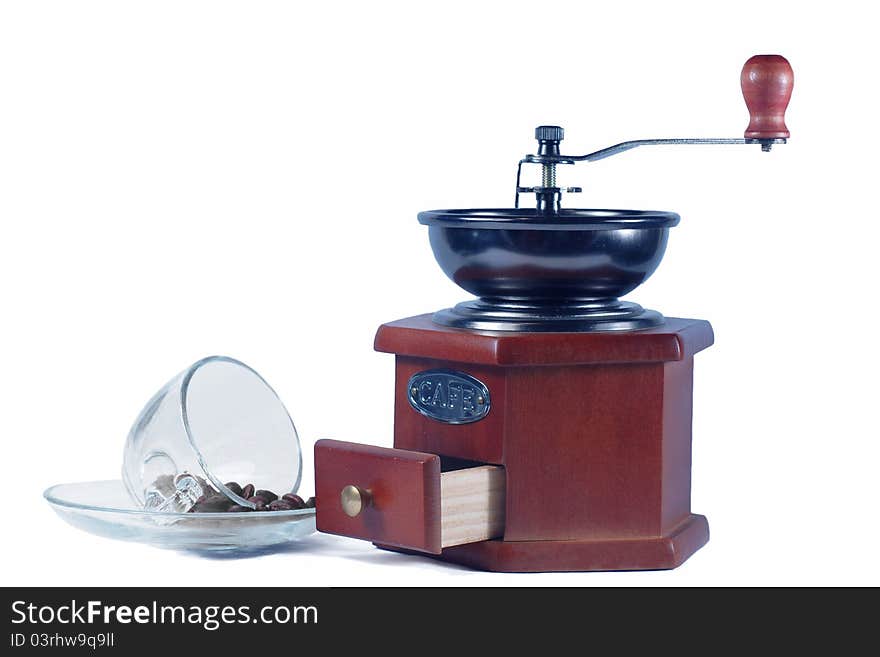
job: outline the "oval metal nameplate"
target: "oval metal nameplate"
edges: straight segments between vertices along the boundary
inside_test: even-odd
[[[411,406],[421,414],[438,421],[450,424],[462,424],[474,422],[486,417],[490,409],[490,400],[488,388],[479,380],[467,374],[450,370],[435,369],[418,372],[409,379],[407,397]]]

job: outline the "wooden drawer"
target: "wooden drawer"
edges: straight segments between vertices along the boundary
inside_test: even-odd
[[[446,547],[485,540],[503,535],[504,529],[505,491],[505,473],[501,466],[482,466],[442,472],[440,458],[433,454],[322,439],[315,446],[317,525],[319,531],[378,542],[386,545],[438,554]]]

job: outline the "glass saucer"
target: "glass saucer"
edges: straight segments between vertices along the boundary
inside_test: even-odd
[[[222,513],[159,513],[136,508],[121,480],[108,480],[54,485],[45,491],[44,496],[57,514],[73,526],[101,537],[145,543],[156,547],[184,550],[248,550],[266,548],[302,538],[316,531],[314,508],[286,511]]]

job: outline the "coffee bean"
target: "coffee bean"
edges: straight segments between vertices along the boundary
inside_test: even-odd
[[[195,476],[195,478],[201,487],[203,491],[205,497],[210,497],[219,493],[213,488],[206,480],[200,477]]]
[[[256,490],[254,494],[257,496],[263,497],[268,503],[274,501],[278,499],[278,495],[271,491],[267,490]]]
[[[288,493],[283,495],[281,499],[285,501],[290,504],[292,508],[296,509],[300,509],[305,507],[305,503],[300,496],[292,493]]]
[[[226,511],[226,510],[230,504],[230,500],[224,495],[220,494],[216,494],[208,498],[200,504],[198,506],[197,511],[202,512],[213,512]]]
[[[286,493],[280,497],[268,489],[256,489],[254,485],[250,483],[243,486],[234,481],[227,482],[224,486],[228,491],[247,500],[253,507],[237,504],[224,494],[217,491],[202,478],[194,475],[185,476],[195,476],[202,488],[203,494],[198,497],[188,511],[190,513],[209,513],[224,512],[241,513],[253,511],[260,511],[264,512],[293,510],[315,507],[315,498],[311,497],[305,502],[301,496],[294,493]],[[161,483],[169,483],[174,479],[169,475],[164,478]]]

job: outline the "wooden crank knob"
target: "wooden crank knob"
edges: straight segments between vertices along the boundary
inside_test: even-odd
[[[793,71],[788,61],[780,55],[755,55],[745,62],[741,75],[741,85],[744,98],[750,114],[750,122],[744,134],[745,139],[769,139],[788,138],[790,133],[785,123],[785,111],[789,103],[793,87]]]

